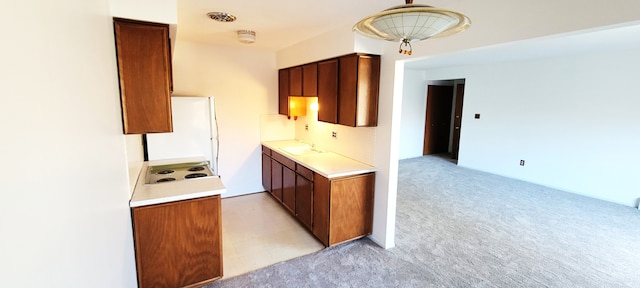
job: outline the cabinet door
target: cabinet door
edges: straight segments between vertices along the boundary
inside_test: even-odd
[[[328,179],[318,174],[314,174],[314,188],[312,197],[313,199],[312,207],[313,205],[312,230],[313,234],[326,246],[329,247],[329,207],[330,183]]]
[[[302,85],[303,81],[302,76],[302,67],[292,67],[294,68],[289,68],[289,96],[302,96]]]
[[[317,96],[317,63],[311,63],[306,65],[302,66],[303,72],[302,71],[303,82],[302,86],[303,90],[302,96]]]
[[[358,60],[358,56],[354,54],[340,57],[339,62],[339,81],[338,106],[340,107],[338,113],[338,123],[344,125],[355,127],[356,122],[357,100]]]
[[[338,118],[338,60],[336,59],[320,62],[318,65],[318,120],[319,121],[337,124]]]
[[[339,67],[338,112],[338,124],[340,124],[354,127],[359,126],[376,126],[377,124],[380,65],[380,57],[376,55],[363,55],[354,54],[340,57]]]
[[[283,178],[282,201],[284,205],[291,213],[295,214],[296,195],[295,192],[296,175],[294,171],[287,167],[283,165]]]
[[[134,226],[135,248],[139,287],[184,287],[198,283],[202,284],[209,283],[222,276],[221,210],[220,205],[220,195],[165,204],[132,208]]]
[[[283,165],[276,161],[272,159],[271,162],[271,193],[278,201],[282,201],[283,181]]]
[[[171,64],[169,42],[169,25],[119,19],[114,19],[114,26],[118,67],[124,134],[139,134],[163,132],[172,132],[171,104],[170,100],[171,80]]]
[[[296,187],[295,192],[296,196],[295,201],[295,213],[297,217],[308,229],[312,229],[312,225],[313,209],[312,205],[313,193],[313,182],[305,178],[300,175],[297,175],[296,182]]]
[[[330,198],[329,221],[330,225],[329,234],[329,244],[333,245],[371,234],[372,228],[373,207],[374,185],[374,173],[360,175],[331,180],[330,189]]]
[[[369,126],[367,127],[377,126],[379,93],[380,63],[380,56],[376,55],[358,55],[358,68],[357,99],[356,126]]]
[[[289,69],[279,69],[279,99],[278,103],[279,103],[278,113],[282,115],[289,115],[289,105],[288,101],[289,93]]]
[[[271,192],[271,164],[272,166],[271,161],[272,161],[269,155],[263,153],[262,156],[262,184],[265,190]]]

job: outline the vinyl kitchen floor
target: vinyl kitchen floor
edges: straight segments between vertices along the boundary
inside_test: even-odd
[[[222,199],[223,270],[224,278],[229,278],[280,262],[322,250],[323,245],[299,223],[278,203],[267,193],[254,194]]]

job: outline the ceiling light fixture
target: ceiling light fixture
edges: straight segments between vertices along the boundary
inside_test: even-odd
[[[400,41],[399,53],[410,55],[412,54],[411,42],[424,40],[429,38],[447,36],[463,31],[470,26],[470,19],[464,15],[460,13],[444,9],[437,8],[427,5],[413,4],[413,0],[406,0],[406,4],[392,7],[373,15],[367,17],[361,20],[353,26],[353,30],[365,36],[376,39],[391,41]]]
[[[237,31],[238,39],[239,41],[246,44],[250,44],[255,42],[256,38],[256,32],[255,32],[251,30],[239,30]]]
[[[236,16],[229,14],[231,13],[221,12],[210,12],[206,14],[210,18],[216,21],[223,22],[234,22],[237,18]]]

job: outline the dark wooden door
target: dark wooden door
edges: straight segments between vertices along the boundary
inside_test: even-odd
[[[302,96],[302,80],[303,82],[302,75],[302,67],[298,66],[298,67],[289,68],[289,96]]]
[[[354,54],[345,56],[339,58],[339,67],[338,110],[338,124],[356,127],[357,98],[358,88],[358,56]]]
[[[288,99],[289,95],[289,69],[280,69],[279,72],[279,102],[278,100],[279,106],[279,114],[284,115],[289,115],[289,103]]]
[[[271,164],[271,193],[277,200],[282,201],[283,179],[282,180],[283,172],[283,165],[280,163],[272,159]]]
[[[330,199],[329,197],[331,184],[329,179],[314,173],[314,177],[313,204],[312,202],[313,207],[312,232],[325,246],[329,247],[329,211]]]
[[[425,126],[425,134],[423,150],[423,155],[425,155],[448,152],[450,131],[453,96],[453,86],[428,85],[426,117]]]
[[[312,211],[313,183],[305,178],[297,174],[296,184],[295,209],[295,213],[297,217],[308,229],[312,229],[312,218],[313,216]]]
[[[271,191],[271,161],[272,161],[270,156],[266,154],[262,153],[262,184],[265,190],[265,191]]]
[[[337,124],[338,118],[337,110],[338,112],[338,60],[336,59],[320,62],[318,65],[318,109],[318,121],[319,121]]]
[[[339,57],[338,106],[338,124],[355,127],[358,126],[367,126],[372,127],[377,125],[379,85],[380,71],[380,57],[375,55],[365,55],[354,54]]]
[[[303,79],[302,88],[303,90],[302,95],[305,96],[313,96],[313,97],[317,96],[317,63],[311,63],[303,66],[302,75]]]
[[[457,84],[456,87],[455,105],[454,116],[454,127],[452,141],[452,159],[458,159],[459,149],[460,134],[461,130],[462,112],[464,95],[464,84]]]
[[[285,207],[289,210],[295,215],[295,187],[296,175],[294,171],[287,167],[283,165],[282,170],[282,181],[283,185],[282,192],[282,201]]]

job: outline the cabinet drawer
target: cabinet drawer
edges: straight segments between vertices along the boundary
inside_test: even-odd
[[[272,158],[279,162],[285,166],[291,169],[291,170],[295,170],[295,162],[292,160],[274,151],[272,151]]]
[[[271,156],[272,153],[271,152],[272,150],[264,146],[262,146],[262,153],[266,154],[267,155]]]
[[[313,181],[313,171],[297,163],[296,162],[296,167],[295,169],[296,173],[311,181]]]

